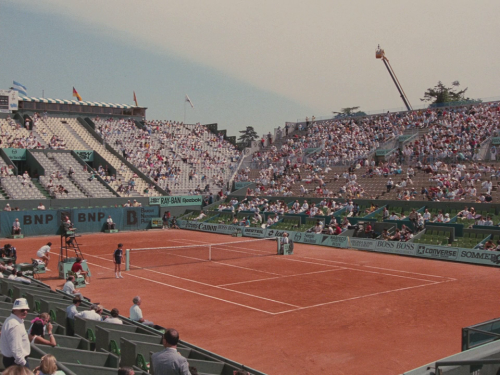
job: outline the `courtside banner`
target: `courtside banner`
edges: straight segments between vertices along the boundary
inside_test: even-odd
[[[247,237],[282,237],[285,232],[289,234],[289,238],[296,243],[312,244],[338,248],[349,248],[375,252],[441,260],[496,266],[500,266],[500,252],[473,249],[469,249],[408,242],[389,241],[318,234],[305,232],[287,231],[269,228],[265,229],[256,227],[242,227],[234,225],[229,225],[213,223],[206,223],[194,221],[179,220],[178,224],[183,229],[198,230],[208,232],[226,234],[231,234],[238,230],[242,230],[243,235]]]
[[[188,206],[201,206],[203,200],[201,195],[189,195],[187,196],[173,196],[153,197],[149,197],[149,205],[159,205],[162,207]]]
[[[458,260],[469,263],[477,263],[479,264],[499,266],[500,264],[500,253],[495,251],[483,250],[468,249],[460,248],[458,251]]]

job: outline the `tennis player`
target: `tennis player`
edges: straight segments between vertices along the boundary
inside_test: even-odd
[[[123,252],[122,247],[124,246],[120,243],[119,242],[118,247],[114,252],[113,255],[113,261],[115,264],[115,274],[116,278],[124,278],[121,274],[121,265],[123,256]]]

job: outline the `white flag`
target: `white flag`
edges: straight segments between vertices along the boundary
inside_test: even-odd
[[[191,100],[187,94],[186,93],[185,101],[189,103],[190,104],[193,109],[194,107],[194,106]]]

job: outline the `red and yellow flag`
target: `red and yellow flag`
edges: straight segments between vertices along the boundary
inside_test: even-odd
[[[77,98],[79,102],[80,101],[83,101],[82,98],[74,87],[73,88],[73,92],[72,96]]]
[[[138,102],[136,96],[135,91],[133,91],[133,99],[135,103],[136,107],[138,107]]]

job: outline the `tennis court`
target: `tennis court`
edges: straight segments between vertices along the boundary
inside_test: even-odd
[[[122,233],[115,235],[85,235],[80,239],[82,250],[93,274],[91,283],[82,293],[109,308],[117,307],[123,315],[127,315],[133,296],[140,295],[143,301],[142,307],[145,317],[163,326],[173,326],[180,331],[182,339],[211,351],[270,374],[315,374],[319,372],[337,374],[396,374],[460,351],[460,328],[498,316],[498,305],[491,296],[500,284],[498,269],[461,264],[300,244],[296,244],[294,256],[275,256],[276,243],[191,231],[172,230]],[[131,270],[124,273],[125,279],[116,279],[113,270],[112,253],[119,241],[128,249],[149,249],[142,251],[130,251]],[[56,244],[58,237],[43,237],[12,241],[19,248],[20,260],[28,260],[38,247],[50,240]],[[56,278],[56,272],[52,272],[43,279],[54,287],[61,287],[64,281]],[[149,248],[178,247],[167,250]]]

